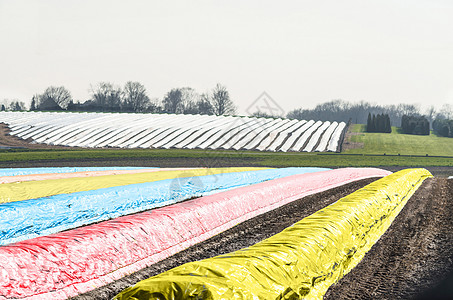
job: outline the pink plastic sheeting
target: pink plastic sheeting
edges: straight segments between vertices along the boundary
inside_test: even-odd
[[[60,179],[82,177],[90,177],[110,175],[130,174],[143,173],[153,172],[160,171],[183,170],[193,169],[191,168],[154,168],[152,169],[144,169],[122,170],[93,171],[78,172],[66,173],[54,173],[36,174],[26,175],[6,176],[0,177],[0,184],[17,182],[32,181],[37,181],[53,179]]]
[[[0,247],[0,283],[1,299],[8,297],[26,297],[34,299],[62,299],[92,290],[137,271],[230,228],[239,223],[305,196],[316,193],[354,181],[366,178],[386,176],[392,172],[371,168],[347,168],[320,172],[290,176],[224,192],[133,215],[126,216],[92,225],[48,236],[33,239],[6,246]]]

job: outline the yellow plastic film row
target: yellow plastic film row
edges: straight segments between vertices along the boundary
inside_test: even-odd
[[[140,282],[117,295],[115,299],[322,299],[329,286],[336,282],[353,268],[387,229],[412,195],[425,179],[432,176],[426,169],[406,169],[380,179],[305,218],[277,234],[250,247],[231,253],[195,262],[188,263]]]
[[[226,173],[249,171],[268,169],[269,168],[240,167],[235,168],[208,168],[185,170],[162,171],[131,174],[111,175],[92,177],[83,177],[75,178],[55,179],[39,181],[32,181],[8,183],[0,185],[0,203],[4,203],[51,196],[54,195],[72,193],[97,189],[156,181],[170,179],[186,177],[212,175]]]

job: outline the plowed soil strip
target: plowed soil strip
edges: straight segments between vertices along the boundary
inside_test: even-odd
[[[426,179],[423,184],[411,198],[388,230],[373,247],[364,258],[350,273],[329,289],[324,299],[410,299],[417,298],[436,299],[447,291],[439,289],[431,290],[449,276],[453,270],[453,181],[441,178]],[[450,286],[449,296],[443,294],[443,297],[452,297],[452,291]]]
[[[242,223],[225,232],[187,249],[169,258],[115,282],[75,298],[76,299],[110,299],[115,295],[125,288],[135,284],[139,281],[158,274],[182,264],[193,261],[207,258],[241,249],[250,246],[279,232],[295,223],[305,217],[317,211],[360,188],[372,182],[377,179],[365,179],[323,192],[300,199],[277,209],[264,214]]]

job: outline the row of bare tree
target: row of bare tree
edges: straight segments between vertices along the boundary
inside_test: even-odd
[[[2,104],[0,106],[0,111],[7,111],[5,110],[14,111],[18,111],[25,110],[26,108],[26,106],[24,102],[18,100],[14,100],[10,101],[4,100]]]
[[[162,113],[201,114],[218,115],[231,115],[236,113],[236,107],[232,100],[228,91],[225,86],[218,84],[210,91],[202,94],[197,93],[194,89],[187,87],[171,89],[160,102],[158,99],[151,99],[147,94],[146,88],[140,83],[129,81],[123,87],[107,82],[101,82],[94,86],[90,86],[91,98],[84,102],[74,102],[70,92],[63,86],[57,87],[53,86],[49,87],[41,94],[33,95],[31,103],[30,110],[46,110],[87,111],[110,112],[139,112]],[[22,110],[25,108],[13,106],[9,110]]]
[[[445,103],[442,107],[438,108],[431,106],[423,112],[418,105],[408,104],[386,105],[373,104],[365,101],[357,103],[353,103],[341,100],[334,100],[320,104],[313,109],[306,109],[302,108],[291,111],[287,114],[287,118],[310,120],[308,119],[327,121],[342,121],[347,122],[350,120],[357,124],[366,124],[368,114],[387,114],[392,125],[397,126],[401,123],[402,116],[425,116],[431,124],[436,119],[451,119],[453,116],[453,106]]]

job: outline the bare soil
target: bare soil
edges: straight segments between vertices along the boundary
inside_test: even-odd
[[[359,148],[363,148],[364,147],[364,143],[356,142],[352,142],[351,139],[352,136],[361,134],[363,133],[355,132],[351,132],[351,125],[346,132],[344,138],[342,145],[342,152],[344,152],[346,150]]]
[[[365,257],[354,269],[335,285],[328,290],[325,299],[449,299],[453,299],[453,204],[453,181],[442,178],[427,179],[411,198],[388,230],[372,248]]]
[[[365,179],[320,193],[305,197],[274,210],[256,217],[240,224],[230,229],[203,242],[193,246],[171,257],[123,278],[117,281],[88,293],[77,297],[74,299],[110,299],[124,289],[135,284],[139,281],[150,277],[185,263],[215,256],[235,251],[252,245],[260,241],[278,233],[300,220],[375,180],[376,179]]]
[[[46,144],[32,143],[32,139],[27,139],[25,140],[15,136],[10,135],[10,128],[4,123],[0,123],[0,148],[16,148],[39,149],[67,149],[68,147],[48,145]]]
[[[453,167],[449,166],[429,166],[424,168],[431,172],[434,176],[439,177],[448,178],[449,176],[453,176]],[[405,169],[410,168],[412,167],[394,166],[380,166],[379,168],[387,170],[392,172],[396,172]]]

